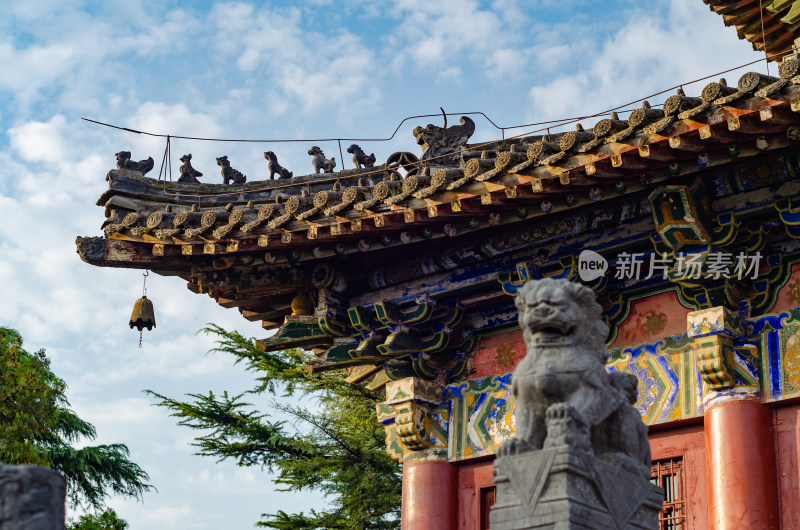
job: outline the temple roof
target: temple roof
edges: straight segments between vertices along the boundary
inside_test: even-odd
[[[475,345],[469,312],[493,319],[486,308],[508,303],[502,272],[514,267],[513,251],[626,223],[647,242],[654,228],[648,198],[659,185],[684,184],[717,168],[737,167],[742,175],[756,175],[737,190],[774,184],[754,167],[800,144],[800,65],[793,56],[782,63],[780,79],[749,71],[732,87],[721,81],[708,84],[699,95],[688,96],[680,90],[657,109],[645,104],[624,120],[613,114],[593,127],[545,136],[525,136],[480,144],[464,143],[437,156],[432,142],[420,162],[412,153],[396,153],[381,167],[229,185],[158,182],[134,170],[118,169],[108,172],[109,188],[97,202],[105,208],[104,237],[78,238],[78,252],[86,262],[100,266],[144,268],[184,278],[193,292],[208,294],[224,307],[236,307],[248,320],[261,320],[265,329],[281,327],[278,335],[258,342],[265,351],[295,346],[319,351],[321,370],[350,365],[353,381],[371,377],[374,387],[411,373],[438,377],[432,358],[447,359],[449,373],[463,376],[465,359]],[[559,255],[541,258],[543,264],[558,264]],[[315,293],[312,303],[301,295],[303,291]],[[428,126],[433,137],[444,130]],[[466,276],[457,271],[474,266]],[[523,279],[526,270],[513,277]]]
[[[148,257],[139,267],[173,269],[169,259],[178,256],[218,256],[221,269],[227,255],[263,249],[268,264],[295,263],[354,253],[363,253],[480,231],[493,226],[545,219],[563,212],[606,201],[721,164],[795,144],[800,98],[800,68],[794,58],[783,65],[780,79],[753,72],[743,74],[736,88],[715,82],[708,84],[698,96],[672,95],[660,109],[645,107],[635,110],[626,121],[613,116],[598,122],[593,129],[564,132],[547,137],[530,136],[463,147],[455,161],[445,164],[437,160],[419,162],[404,179],[396,169],[370,168],[296,177],[288,181],[251,182],[241,185],[164,183],[143,176],[137,171],[111,170],[108,175],[109,188],[96,203],[105,207],[106,218],[103,228],[107,239],[142,243]],[[81,253],[86,260],[97,265],[137,266],[136,260]]]
[[[739,37],[750,42],[755,50],[763,52],[766,44],[766,54],[771,55],[777,55],[791,50],[794,40],[800,37],[800,0],[703,0],[712,11],[722,16],[725,26],[735,26]]]

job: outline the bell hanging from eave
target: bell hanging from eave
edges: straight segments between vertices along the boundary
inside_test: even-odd
[[[145,327],[149,331],[156,326],[153,304],[152,301],[145,296],[143,296],[136,301],[133,310],[130,320],[129,325],[131,329],[135,327],[141,332]]]
[[[140,349],[142,346],[142,331],[145,327],[149,331],[156,326],[153,304],[146,296],[146,279],[150,272],[146,270],[143,274],[143,293],[141,298],[136,301],[130,318],[129,325],[132,330],[135,326],[138,330],[140,335],[139,344]]]

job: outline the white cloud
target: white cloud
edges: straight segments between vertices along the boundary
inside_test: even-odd
[[[490,54],[486,60],[487,75],[499,81],[508,81],[508,78],[515,78],[521,75],[521,67],[524,69],[527,59],[524,52],[515,49],[507,48],[501,48]]]
[[[436,73],[435,79],[437,84],[457,84],[461,82],[463,73],[461,68],[457,66],[450,66]]]
[[[588,44],[581,39],[575,43],[555,41],[552,46],[553,52],[569,57],[558,74],[536,84],[530,89],[531,115],[538,119],[562,118],[600,111],[606,108],[622,104],[683,82],[687,82],[730,66],[743,63],[757,56],[749,49],[749,44],[735,40],[716,14],[712,13],[702,3],[673,0],[660,12],[634,10],[626,13],[624,22],[619,29],[608,37],[594,36],[595,42]],[[685,89],[689,95],[700,93],[707,80]],[[663,102],[670,94],[663,94],[653,98],[652,103]],[[540,56],[548,56],[550,49],[538,52]]]
[[[15,49],[11,42],[2,42],[0,46],[0,61],[8,72],[26,71],[26,75],[6,75],[0,76],[0,87],[17,92],[26,92],[38,89],[52,83],[67,72],[73,67],[75,56],[74,50],[67,46],[55,45],[46,46],[38,45],[29,47],[21,50]]]
[[[64,137],[65,119],[61,114],[53,116],[48,122],[29,122],[8,131],[12,148],[16,149],[23,158],[28,161],[41,162],[58,165],[63,164],[68,164],[72,162],[67,156],[72,154],[68,149]]]
[[[508,31],[497,12],[482,8],[476,0],[451,0],[439,2],[429,2],[422,0],[395,0],[392,13],[398,20],[396,27],[387,37],[387,49],[391,51],[394,71],[405,71],[411,69],[421,69],[425,71],[446,68],[454,63],[464,63],[492,54],[498,47],[511,46],[516,40],[512,31]]]
[[[226,137],[226,132],[221,124],[224,123],[224,114],[217,109],[212,109],[217,115],[193,110],[183,103],[169,104],[148,101],[139,106],[127,120],[129,127],[149,133],[211,138]],[[206,142],[188,142],[175,138],[172,142],[173,156],[173,181],[179,177],[179,162],[174,159],[180,158],[189,145],[193,148],[193,166],[205,174],[204,181],[216,182],[214,175],[218,170],[215,160],[216,155],[220,157],[219,146]],[[130,135],[125,150],[132,150],[132,156],[138,160],[151,156],[156,163],[150,176],[157,179],[166,145],[166,138],[141,135]]]
[[[222,53],[235,55],[237,67],[247,73],[257,73],[266,90],[271,109],[280,114],[295,109],[293,103],[300,106],[303,112],[309,114],[321,111],[343,115],[362,114],[379,100],[380,93],[369,74],[375,70],[376,61],[373,53],[363,45],[357,37],[345,30],[340,30],[331,35],[309,31],[300,9],[285,10],[264,8],[258,9],[242,3],[216,4],[209,17],[219,21],[220,32],[216,35],[221,41],[231,30],[240,37],[234,41],[229,39],[219,48]],[[272,98],[277,100],[273,106]]]
[[[257,482],[261,482],[254,471],[249,468],[236,467],[232,470],[222,469],[218,469],[214,471],[207,469],[200,470],[198,473],[193,473],[183,477],[183,481],[186,486],[194,489],[201,488],[206,488],[212,485],[217,488],[222,489],[229,490],[233,492],[250,490]]]
[[[125,84],[128,92],[136,90],[137,75],[132,74],[131,60],[137,57],[154,56],[167,56],[186,49],[192,42],[191,36],[198,34],[198,22],[190,13],[178,9],[163,13],[162,9],[142,8],[134,1],[121,8],[112,8],[115,17],[113,21],[92,15],[73,3],[61,2],[50,5],[39,2],[28,2],[28,6],[16,5],[14,11],[27,36],[14,40],[8,33],[0,43],[0,62],[10,74],[0,77],[0,91],[8,91],[19,105],[15,112],[26,117],[34,103],[43,104],[39,99],[45,93],[50,105],[65,104],[79,109],[100,108],[98,85],[102,82]],[[153,12],[164,15],[159,20],[152,16]],[[16,33],[18,29],[12,26],[10,34]]]
[[[197,508],[187,503],[178,503],[158,506],[144,510],[139,524],[144,524],[146,527],[153,528],[159,527],[164,528],[201,528],[206,525],[200,523],[197,512]]]
[[[494,0],[492,3],[492,10],[498,13],[502,18],[505,27],[517,28],[531,25],[531,19],[520,4],[520,0]],[[524,0],[523,3],[527,4],[531,1],[529,0]],[[557,0],[562,2],[565,0]],[[530,8],[529,4],[526,8]]]

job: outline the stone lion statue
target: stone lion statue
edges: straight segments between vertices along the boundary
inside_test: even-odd
[[[515,302],[519,312],[519,322],[528,351],[512,375],[512,391],[516,401],[516,436],[499,447],[498,457],[565,444],[593,452],[597,458],[650,479],[650,453],[647,430],[638,412],[632,405],[636,401],[638,380],[634,375],[617,372],[609,373],[604,367],[609,352],[604,344],[609,330],[602,319],[602,310],[591,289],[580,284],[558,279],[547,278],[528,282],[519,289]]]

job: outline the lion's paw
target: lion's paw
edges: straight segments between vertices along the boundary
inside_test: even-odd
[[[517,453],[517,448],[520,443],[520,440],[515,438],[510,438],[500,445],[497,450],[497,456],[499,457],[510,456]]]
[[[555,447],[563,445],[573,446],[580,449],[586,450],[590,448],[590,443],[589,430],[578,411],[566,403],[556,403],[547,408],[546,413],[547,437],[544,443],[544,447]]]
[[[562,421],[570,419],[573,416],[571,412],[572,407],[566,403],[555,403],[547,408],[546,413],[546,421],[548,424],[552,421]]]
[[[511,456],[534,450],[534,447],[530,444],[519,438],[510,438],[498,447],[497,454],[498,457]]]

